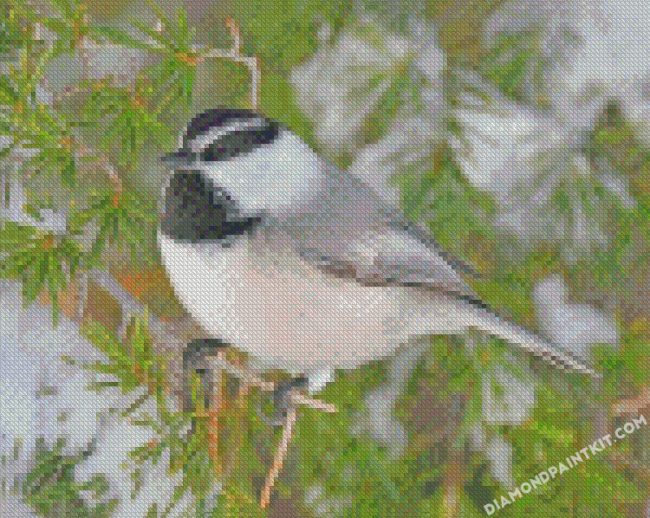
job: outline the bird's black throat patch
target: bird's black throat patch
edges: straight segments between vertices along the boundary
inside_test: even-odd
[[[179,170],[174,172],[165,191],[160,229],[164,235],[175,240],[192,243],[223,240],[229,237],[243,234],[251,230],[260,222],[260,218],[240,217],[234,203],[224,191],[214,186],[199,171]]]

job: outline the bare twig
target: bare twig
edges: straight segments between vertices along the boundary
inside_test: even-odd
[[[273,462],[266,479],[260,498],[260,506],[265,509],[270,501],[271,493],[277,478],[282,468],[288,452],[289,444],[293,435],[293,428],[297,419],[297,410],[298,406],[305,406],[317,410],[325,412],[332,413],[337,411],[336,406],[317,400],[305,395],[294,389],[290,392],[289,405],[283,426],[282,437],[273,458]]]
[[[79,159],[84,158],[96,158],[107,176],[114,190],[114,195],[113,202],[116,206],[122,193],[123,191],[123,183],[118,173],[106,155],[95,152],[85,145],[79,142],[75,147],[75,158]]]
[[[314,409],[320,411],[328,413],[334,413],[338,411],[335,405],[318,400],[305,395],[295,391],[291,393],[290,400],[293,406],[302,406]]]
[[[81,36],[78,42],[79,57],[81,61],[82,67],[82,77],[85,79],[89,77],[90,61],[88,51],[88,40],[85,36]],[[82,23],[85,25],[87,25],[89,21],[88,15],[84,13]]]
[[[238,25],[232,17],[227,17],[225,23],[231,34],[233,41],[233,53],[238,56],[242,55],[241,54],[240,50],[241,48],[241,33]]]
[[[291,405],[287,413],[279,446],[275,453],[272,466],[267,476],[260,498],[260,506],[265,509],[270,502],[271,492],[284,463],[288,449],[288,446],[293,434],[293,428],[297,419],[297,409]]]
[[[211,369],[224,371],[236,378],[250,387],[258,387],[261,391],[270,392],[275,389],[275,384],[272,382],[264,381],[251,370],[247,368],[235,365],[218,356],[208,358],[207,360]]]
[[[208,428],[207,432],[208,446],[208,453],[213,462],[215,471],[215,475],[219,476],[223,471],[222,463],[220,462],[219,449],[219,444],[220,440],[219,433],[219,416],[225,405],[223,389],[223,384],[225,380],[221,371],[213,369],[209,373],[211,380],[212,393],[209,395],[210,401],[208,412]],[[219,352],[217,356],[222,356],[224,352]]]
[[[626,414],[638,414],[641,410],[650,406],[650,386],[643,386],[639,395],[633,398],[620,400],[614,404],[612,409],[614,415],[619,416]]]
[[[225,23],[230,32],[233,42],[232,48],[227,51],[223,51],[214,49],[202,55],[203,59],[208,58],[229,59],[236,62],[242,63],[248,67],[251,75],[251,109],[258,109],[260,88],[261,80],[261,76],[258,57],[254,56],[245,56],[241,54],[241,33],[237,23],[233,18],[228,17]]]

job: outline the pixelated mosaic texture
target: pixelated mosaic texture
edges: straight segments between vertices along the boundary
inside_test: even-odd
[[[1,0],[0,11],[0,516],[359,516],[644,516],[648,511],[646,428],[637,426],[648,409],[650,197],[648,193],[648,7],[643,1],[441,0],[386,1],[362,0],[139,1]],[[593,368],[598,379],[490,333],[460,330],[469,299]],[[571,468],[529,492],[521,485],[564,461]],[[299,207],[314,189],[313,163],[326,163],[324,194]],[[578,464],[567,460],[585,447],[592,455]]]

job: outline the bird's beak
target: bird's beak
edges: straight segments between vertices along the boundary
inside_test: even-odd
[[[173,169],[191,166],[194,162],[198,160],[198,154],[188,150],[181,149],[181,150],[161,156],[160,160],[168,166]]]

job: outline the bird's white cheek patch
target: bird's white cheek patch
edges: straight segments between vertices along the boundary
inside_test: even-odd
[[[286,132],[271,143],[262,145],[253,152],[239,156],[234,159],[218,162],[203,169],[205,174],[218,186],[224,189],[237,203],[243,215],[251,216],[263,211],[278,215],[288,208],[295,210],[302,204],[309,204],[317,192],[323,179],[322,163],[319,157],[304,143],[296,136]]]

